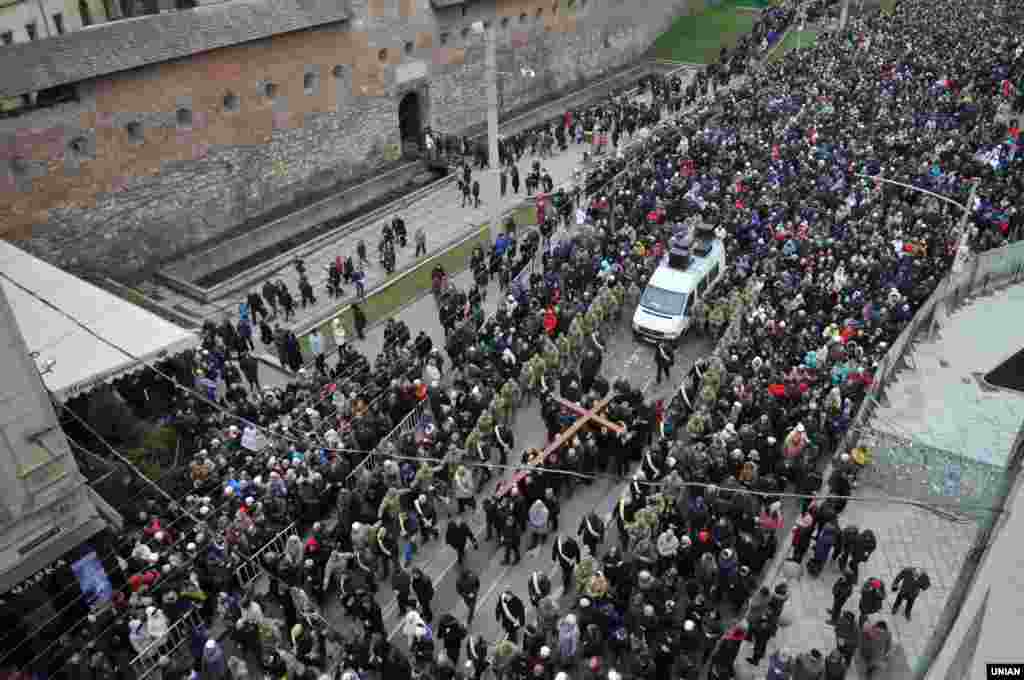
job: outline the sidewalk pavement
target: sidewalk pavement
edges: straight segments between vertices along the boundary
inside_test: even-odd
[[[983,389],[971,375],[988,371],[1019,347],[1019,339],[1004,322],[1024,308],[1024,285],[1001,290],[961,309],[945,323],[939,340],[930,340],[925,329],[908,363],[888,388],[870,426],[876,430],[964,456],[965,465],[973,456],[1000,467],[1004,466],[1023,413],[1019,395]],[[850,524],[875,531],[879,548],[859,573],[858,589],[845,607],[857,613],[860,585],[869,577],[879,577],[887,587],[887,603],[877,618],[888,622],[894,638],[894,653],[884,677],[907,677],[930,660],[923,657],[979,528],[975,521],[954,519],[914,505],[872,500],[852,501],[840,518],[841,527]],[[831,588],[840,573],[831,562],[817,579],[804,574],[790,582],[791,598],[785,611],[792,624],[782,628],[769,646],[769,653],[784,646],[796,654],[816,647],[827,655],[835,646],[834,629],[824,624],[832,601]],[[853,497],[910,496],[916,500],[934,501],[936,494],[927,487],[931,481],[908,463],[905,470],[892,467],[865,470]],[[912,619],[889,613],[895,597],[890,585],[900,570],[908,566],[924,568],[933,585],[915,602]],[[955,504],[959,495],[984,503],[992,496],[989,489],[969,488],[966,471],[963,487],[942,500]],[[750,677],[749,648],[745,647],[738,665]],[[865,678],[862,667],[856,664],[849,678]],[[959,645],[959,638],[951,638],[949,647]],[[976,667],[992,658],[979,658]],[[931,466],[940,465],[932,456]],[[957,623],[958,630],[970,625]]]

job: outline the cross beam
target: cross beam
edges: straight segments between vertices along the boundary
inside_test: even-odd
[[[611,422],[600,415],[601,411],[605,410],[614,398],[614,394],[610,394],[595,404],[593,409],[587,410],[577,403],[566,400],[560,397],[553,397],[553,399],[564,407],[576,413],[580,416],[576,421],[560,434],[542,451],[529,461],[531,465],[539,465],[545,460],[549,454],[557,450],[574,437],[580,429],[592,422],[597,422],[615,433],[622,433],[626,431],[625,427],[619,424]]]

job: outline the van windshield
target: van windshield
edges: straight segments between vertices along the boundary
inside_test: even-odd
[[[674,316],[680,316],[684,308],[687,297],[687,293],[671,291],[653,286],[647,286],[640,300],[640,306],[659,313]]]

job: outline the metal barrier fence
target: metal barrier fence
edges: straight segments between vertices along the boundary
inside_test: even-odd
[[[184,645],[190,641],[193,629],[202,623],[194,607],[169,628],[167,634],[159,640],[152,643],[135,657],[129,664],[136,680],[144,680],[158,668],[162,656],[170,658]]]
[[[286,543],[289,537],[293,535],[299,536],[297,525],[293,522],[250,556],[249,558],[236,568],[235,573],[238,584],[244,590],[251,586],[257,579],[262,572],[261,560],[266,553],[272,550],[283,555]]]

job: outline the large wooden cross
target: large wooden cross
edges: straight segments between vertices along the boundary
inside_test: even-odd
[[[528,462],[528,466],[535,467],[541,465],[547,458],[549,454],[557,450],[574,437],[580,429],[592,422],[598,423],[612,431],[620,434],[625,432],[627,428],[620,424],[610,421],[601,414],[615,398],[615,394],[611,393],[596,403],[593,408],[589,410],[584,408],[579,404],[560,397],[552,397],[552,399],[567,409],[576,413],[580,417],[541,451],[537,452]],[[510,479],[498,486],[497,495],[503,496],[513,488],[528,475],[528,471],[520,471]]]
[[[584,408],[579,404],[560,397],[552,397],[553,400],[579,416],[576,421],[554,439],[544,450],[539,452],[529,461],[530,465],[540,465],[550,453],[556,451],[575,436],[579,430],[592,422],[598,423],[612,431],[620,434],[626,431],[626,428],[605,418],[601,414],[613,400],[615,395],[611,393],[595,404],[593,408],[589,410]]]

